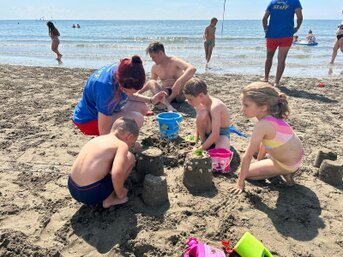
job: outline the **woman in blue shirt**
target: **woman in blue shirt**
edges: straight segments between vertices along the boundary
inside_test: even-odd
[[[116,64],[103,67],[93,73],[89,78],[86,83],[81,99],[75,108],[73,114],[73,122],[85,135],[104,135],[110,132],[113,122],[120,117],[125,117],[134,119],[140,128],[143,124],[144,120],[144,116],[149,110],[147,103],[156,104],[162,100],[165,95],[162,91],[150,98],[137,93],[143,86],[145,82],[145,72],[143,67],[141,58],[137,55],[129,58],[122,59],[118,67]]]

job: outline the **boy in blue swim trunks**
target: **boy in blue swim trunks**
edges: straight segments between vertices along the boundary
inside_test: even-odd
[[[109,134],[96,137],[89,141],[81,150],[72,167],[72,170],[68,180],[68,187],[71,194],[74,199],[87,205],[94,205],[102,202],[104,209],[114,205],[126,203],[128,199],[127,195],[128,189],[124,187],[124,183],[131,171],[135,163],[135,157],[129,150],[135,143],[137,139],[139,131],[137,124],[133,119],[123,118],[118,118],[114,123]]]
[[[209,95],[207,89],[205,82],[197,78],[192,78],[186,83],[183,91],[188,103],[194,107],[196,111],[196,122],[195,141],[197,142],[200,136],[201,145],[200,149],[207,150],[215,143],[215,148],[221,148],[230,149],[230,117],[229,110],[221,100]]]

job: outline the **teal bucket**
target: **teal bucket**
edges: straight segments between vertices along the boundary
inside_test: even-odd
[[[178,113],[174,112],[162,112],[164,113],[159,113],[157,116],[157,120],[159,124],[159,129],[161,134],[163,138],[169,139],[173,139],[177,138],[179,130],[179,124],[182,120],[182,115]]]

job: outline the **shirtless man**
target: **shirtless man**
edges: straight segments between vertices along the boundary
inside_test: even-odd
[[[218,21],[218,19],[216,18],[212,18],[210,23],[211,24],[207,26],[204,32],[203,39],[204,39],[204,43],[205,55],[207,64],[208,64],[211,58],[213,49],[215,45],[215,37],[216,25]]]
[[[166,107],[168,111],[175,111],[175,110],[170,103],[174,100],[178,102],[181,102],[185,100],[185,98],[182,91],[185,84],[194,74],[196,70],[194,66],[188,63],[177,57],[171,56],[166,56],[165,51],[163,44],[159,42],[153,42],[148,45],[146,52],[151,58],[155,64],[152,66],[150,79],[138,93],[143,93],[148,90],[155,94],[161,91],[165,91],[168,96],[161,102]]]

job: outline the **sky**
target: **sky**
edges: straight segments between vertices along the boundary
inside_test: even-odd
[[[207,20],[216,17],[222,20],[224,0],[118,0],[0,0],[0,19],[3,20],[37,19],[41,18],[57,20],[162,20]],[[343,19],[342,11],[343,7],[343,0],[300,0],[303,8],[304,19],[326,19],[339,20]],[[226,0],[225,20],[234,19],[261,19],[266,8],[271,0]]]

